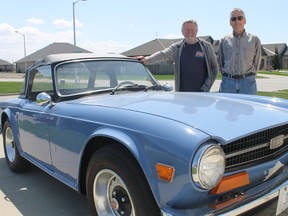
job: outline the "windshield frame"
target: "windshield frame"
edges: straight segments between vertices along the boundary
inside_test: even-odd
[[[119,83],[129,81],[139,85],[150,87],[150,86],[159,85],[158,81],[153,76],[145,66],[139,62],[134,60],[118,59],[109,60],[103,59],[82,59],[80,60],[75,60],[62,62],[55,65],[54,72],[54,81],[57,94],[60,98],[65,98],[73,96],[89,95],[94,94],[100,94],[113,91],[113,90]]]

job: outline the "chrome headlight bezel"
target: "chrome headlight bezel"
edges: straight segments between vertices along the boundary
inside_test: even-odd
[[[213,143],[211,144],[205,145],[200,148],[196,153],[193,160],[192,165],[192,178],[198,188],[206,190],[209,190],[216,186],[221,180],[224,174],[225,170],[225,154],[220,145]]]

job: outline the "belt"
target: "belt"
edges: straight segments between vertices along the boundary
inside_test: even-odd
[[[251,72],[246,74],[240,75],[233,75],[226,73],[224,73],[221,75],[232,79],[245,79],[245,77],[247,77],[255,75],[255,73]]]

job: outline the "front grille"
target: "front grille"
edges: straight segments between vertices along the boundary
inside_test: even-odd
[[[226,156],[226,169],[238,167],[239,166],[248,165],[251,163],[255,163],[264,159],[267,160],[272,159],[282,154],[288,150],[288,124],[281,126],[277,127],[256,133],[240,139],[228,144],[222,146]],[[270,143],[271,139],[279,136],[284,137],[284,144],[276,148],[271,148]]]

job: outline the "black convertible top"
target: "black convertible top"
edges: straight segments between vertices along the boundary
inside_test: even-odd
[[[42,65],[46,65],[64,61],[74,60],[81,59],[124,59],[130,59],[132,58],[119,54],[107,54],[101,55],[93,53],[65,53],[63,54],[52,54],[45,57],[36,61],[29,69]]]

